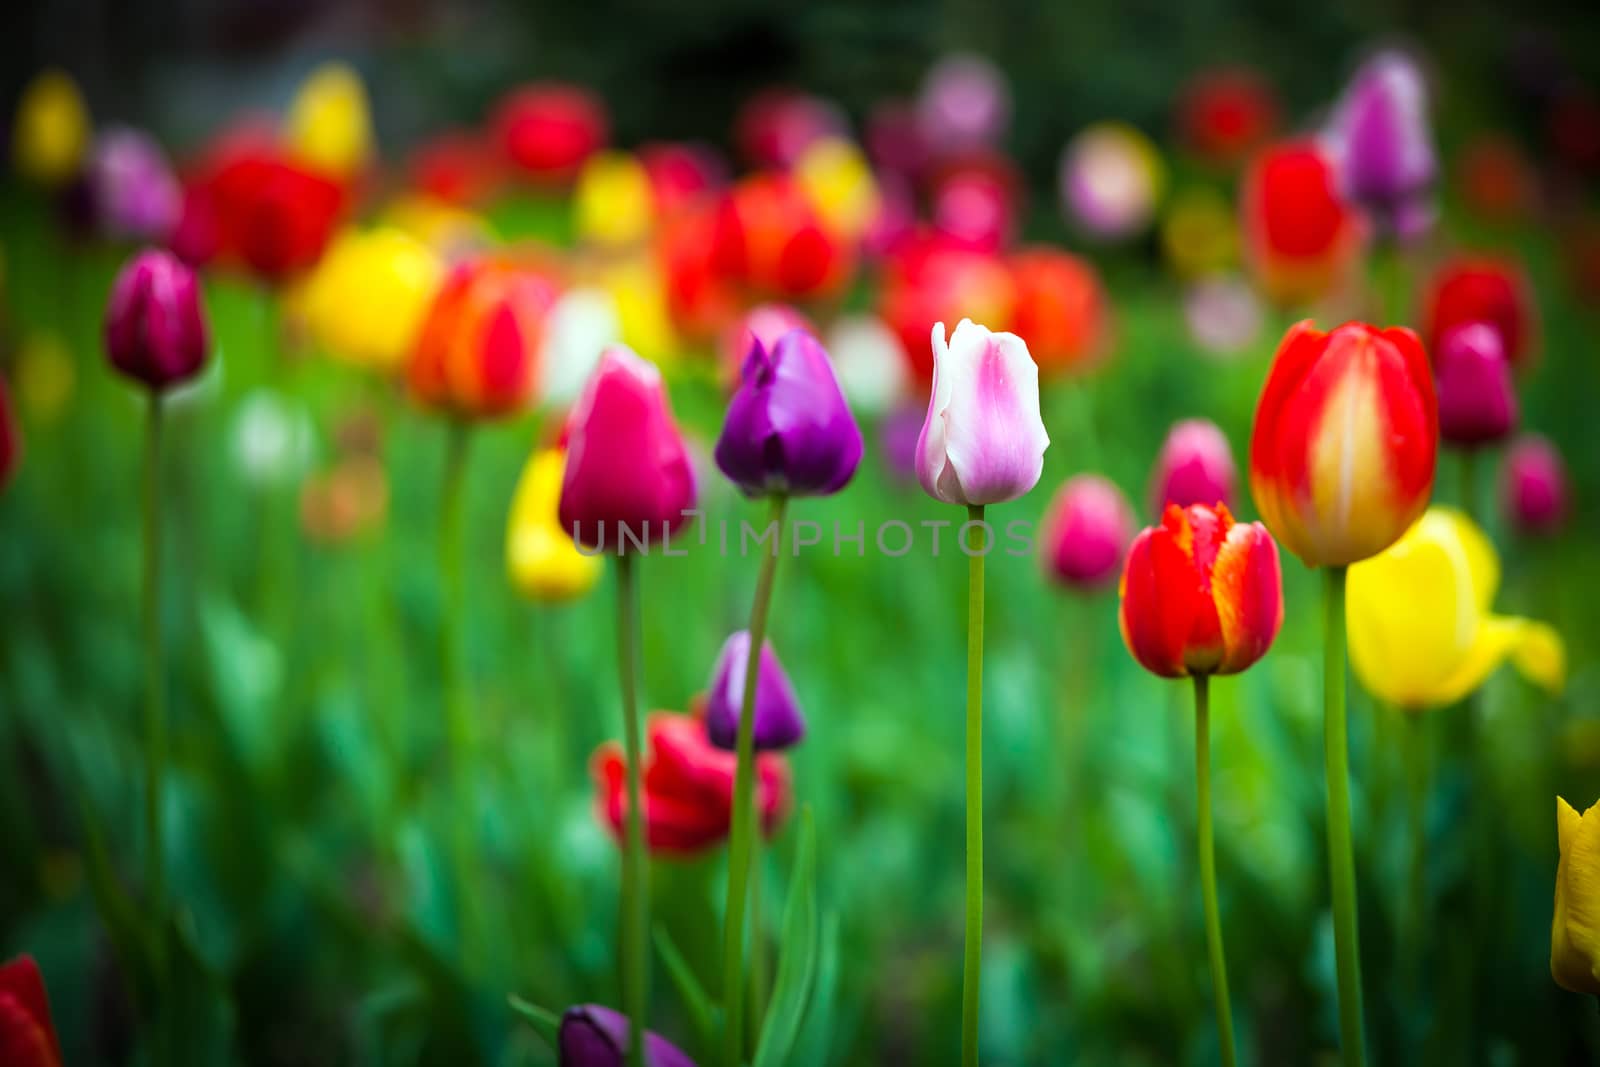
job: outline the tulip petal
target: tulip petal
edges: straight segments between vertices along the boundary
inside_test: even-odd
[[[1039,480],[1048,439],[1039,412],[1038,371],[1022,339],[1010,333],[991,333],[964,319],[952,337],[944,367],[935,372],[945,382],[936,388],[948,397],[943,409],[946,466],[939,481],[948,491],[952,477],[969,504],[992,504],[1015,499],[1030,490]]]
[[[1563,850],[1561,864],[1565,869],[1565,930],[1570,953],[1567,957],[1567,968],[1573,975],[1586,974],[1588,981],[1583,987],[1584,992],[1600,993],[1600,806],[1590,806],[1568,833],[1570,848]]]
[[[1232,526],[1218,552],[1211,580],[1211,594],[1215,603],[1223,637],[1224,655],[1217,672],[1223,674],[1238,673],[1263,657],[1275,638],[1284,618],[1280,563],[1277,547],[1264,527],[1257,523],[1239,523]]]
[[[1569,932],[1569,903],[1568,876],[1579,833],[1581,815],[1563,798],[1557,797],[1558,836],[1560,857],[1555,883],[1550,966],[1553,979],[1564,988],[1577,993],[1594,992],[1598,989],[1589,966],[1575,947]]]

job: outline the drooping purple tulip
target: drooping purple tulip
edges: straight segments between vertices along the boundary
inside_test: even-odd
[[[166,389],[195,375],[202,369],[209,350],[208,331],[198,282],[193,271],[167,251],[145,249],[124,265],[111,290],[105,315],[105,342],[110,364],[120,372],[156,390]]]
[[[1423,75],[1412,58],[1399,51],[1384,51],[1370,58],[1356,73],[1337,110],[1330,136],[1344,195],[1367,208],[1390,233],[1404,240],[1419,235],[1431,225],[1434,213],[1430,192],[1438,171],[1429,122],[1427,90]]]
[[[1227,438],[1216,424],[1207,419],[1184,419],[1173,425],[1158,455],[1152,481],[1152,512],[1161,515],[1169,503],[1185,508],[1198,503],[1214,509],[1218,503],[1233,506],[1236,467]]]
[[[771,644],[769,640],[762,644],[752,726],[753,743],[756,751],[781,750],[797,744],[805,734],[805,722],[793,688]],[[715,747],[730,751],[735,749],[746,680],[746,670],[750,648],[750,633],[741,629],[729,636],[718,655],[706,707],[706,734]]]
[[[558,1033],[559,1067],[623,1067],[626,1060],[630,1021],[620,1013],[599,1005],[585,1004],[569,1008],[562,1016]],[[644,1046],[645,1058],[650,1067],[695,1067],[693,1060],[674,1044],[652,1032],[646,1032]]]
[[[1568,509],[1568,479],[1564,461],[1552,442],[1537,434],[1525,434],[1509,448],[1505,461],[1502,491],[1506,514],[1521,532],[1540,535],[1554,533],[1563,525]]]
[[[829,495],[847,484],[860,462],[863,446],[861,433],[837,383],[830,359],[820,343],[806,331],[793,330],[780,337],[770,350],[758,340],[752,341],[714,453],[718,468],[746,494],[753,497],[782,493],[796,496]]]
[[[1106,478],[1093,474],[1079,474],[1065,482],[1055,496],[1045,517],[1041,547],[1046,574],[1069,588],[1090,591],[1110,583],[1120,572],[1124,553],[1133,537],[1136,525],[1132,510],[1122,492]]]
[[[1441,437],[1447,442],[1461,447],[1472,447],[1500,440],[1512,433],[1518,420],[1518,407],[1511,372],[1499,331],[1490,323],[1474,322],[1451,328],[1442,338],[1435,356],[1435,373]]]
[[[183,190],[161,147],[147,135],[133,128],[117,127],[105,131],[96,140],[86,167],[86,182],[95,223],[108,238],[134,241],[165,242],[177,225],[183,210]]]

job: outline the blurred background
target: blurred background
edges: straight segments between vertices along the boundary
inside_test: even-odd
[[[1180,419],[1216,424],[1194,452],[1242,518],[1256,518],[1245,475],[1251,418],[1276,342],[1298,318],[1409,323],[1433,346],[1449,317],[1448,278],[1489,261],[1518,317],[1520,430],[1472,450],[1442,448],[1435,499],[1470,510],[1501,559],[1495,611],[1549,623],[1566,643],[1565,687],[1536,684],[1508,663],[1468,700],[1411,712],[1351,681],[1352,769],[1368,1038],[1375,1063],[1538,1065],[1600,1061],[1600,1015],[1548,972],[1558,792],[1581,810],[1600,796],[1600,595],[1597,307],[1600,302],[1600,24],[1580,4],[1366,3],[1287,12],[1265,4],[677,4],[187,3],[18,5],[0,38],[0,104],[13,161],[0,192],[0,370],[20,445],[0,504],[0,958],[27,951],[40,960],[67,1064],[153,1062],[138,957],[142,860],[141,396],[107,367],[100,334],[112,277],[136,247],[167,244],[200,270],[213,343],[208,369],[168,400],[164,619],[172,760],[164,807],[176,946],[172,1003],[185,1024],[171,1063],[554,1063],[554,1054],[507,1002],[616,1004],[617,853],[590,760],[619,731],[613,577],[546,581],[514,549],[524,465],[551,442],[600,345],[621,339],[664,368],[712,522],[760,518],[708,461],[746,340],[803,320],[827,343],[868,442],[862,469],[845,492],[791,509],[828,530],[952,517],[919,490],[906,462],[926,405],[929,325],[967,315],[1023,333],[1040,363],[1050,448],[1039,488],[994,516],[1042,523],[1035,558],[991,557],[987,687],[988,879],[983,1036],[986,1063],[1211,1064],[1217,1059],[1194,851],[1193,727],[1187,688],[1142,672],[1117,634],[1115,572],[1075,572],[1055,556],[1052,500],[1071,476],[1103,474],[1121,501],[1102,536],[1121,544],[1157,516],[1173,463],[1162,447]],[[956,1063],[960,1014],[965,557],[874,552],[821,545],[782,565],[771,630],[810,723],[789,761],[793,808],[816,820],[817,977],[793,1064]],[[1254,1064],[1334,1063],[1337,1028],[1324,840],[1318,579],[1285,554],[1286,624],[1271,653],[1249,673],[1216,683],[1213,743],[1222,910],[1243,1059]],[[446,272],[511,247],[537,279],[537,387],[489,417],[421,390],[411,370],[416,328]],[[1251,198],[1246,170],[1276,145],[1336,141],[1340,101],[1379,48],[1406,48],[1426,88],[1431,167],[1415,217],[1352,201],[1330,161],[1312,186]],[[757,562],[691,545],[687,556],[642,563],[646,706],[685,713],[706,688],[722,641],[747,621]],[[694,989],[717,987],[725,849],[653,856],[655,1029],[710,1063]],[[455,622],[472,725],[464,756],[447,738],[438,645],[449,621],[439,555],[449,425],[471,425],[462,522],[463,608]],[[762,855],[760,935],[774,964],[796,847],[792,813]],[[307,184],[265,213],[227,177],[268,156]],[[157,160],[108,150],[114,126],[145,131]],[[407,267],[341,236],[382,232],[404,245]],[[47,68],[71,80],[31,99]]]

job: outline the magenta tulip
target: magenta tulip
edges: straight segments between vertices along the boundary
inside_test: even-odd
[[[105,342],[110,362],[118,371],[156,390],[166,389],[196,375],[202,368],[208,352],[208,333],[199,286],[194,272],[169,252],[146,249],[123,266],[111,289],[105,316]]]
[[[1510,367],[1498,328],[1486,322],[1473,322],[1450,328],[1443,336],[1434,358],[1441,439],[1466,448],[1502,440],[1514,431],[1519,413]]]
[[[1043,525],[1041,549],[1047,575],[1068,587],[1088,592],[1106,586],[1119,574],[1124,553],[1135,532],[1135,516],[1124,495],[1110,480],[1095,474],[1080,474],[1066,481],[1057,493],[1048,510]]]
[[[1568,478],[1564,461],[1553,443],[1539,435],[1529,434],[1521,437],[1508,449],[1503,476],[1503,502],[1507,516],[1520,531],[1527,534],[1543,535],[1557,532],[1566,520],[1569,504]]]
[[[1209,420],[1196,418],[1179,421],[1171,428],[1158,455],[1153,475],[1152,510],[1155,515],[1163,514],[1167,504],[1177,504],[1181,509],[1197,503],[1214,508],[1219,502],[1232,506],[1236,476],[1235,464],[1227,438],[1217,426]]]

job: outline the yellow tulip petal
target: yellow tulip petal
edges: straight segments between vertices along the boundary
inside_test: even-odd
[[[1566,677],[1566,656],[1564,642],[1554,628],[1546,624],[1529,620],[1520,620],[1522,633],[1511,651],[1512,663],[1522,675],[1557,696],[1563,690]]]
[[[1564,850],[1560,866],[1564,869],[1564,878],[1559,878],[1564,890],[1565,949],[1562,972],[1575,979],[1586,975],[1587,981],[1580,991],[1600,993],[1600,807],[1592,806],[1585,811],[1569,834],[1570,849]]]
[[[1480,612],[1489,612],[1500,581],[1500,563],[1492,544],[1482,529],[1463,513],[1453,508],[1435,505],[1426,513],[1424,521],[1433,525],[1432,536],[1457,542],[1463,554],[1474,593],[1474,603]]]
[[[290,106],[285,123],[285,139],[296,156],[305,163],[340,177],[347,177],[361,171],[373,153],[373,136],[366,90],[358,74],[344,63],[330,63],[316,69],[303,83]]]
[[[513,585],[520,593],[534,600],[549,602],[567,601],[582,596],[597,583],[605,567],[601,556],[583,554],[559,525],[558,514],[565,458],[561,449],[545,449],[534,454],[525,467],[513,495],[507,531],[507,569]]]
[[[1551,971],[1553,979],[1562,987],[1577,993],[1600,993],[1600,982],[1595,981],[1592,967],[1574,944],[1569,932],[1570,914],[1568,876],[1571,869],[1571,857],[1577,846],[1581,817],[1563,798],[1557,797],[1558,835],[1560,856],[1556,878],[1551,939]]]

